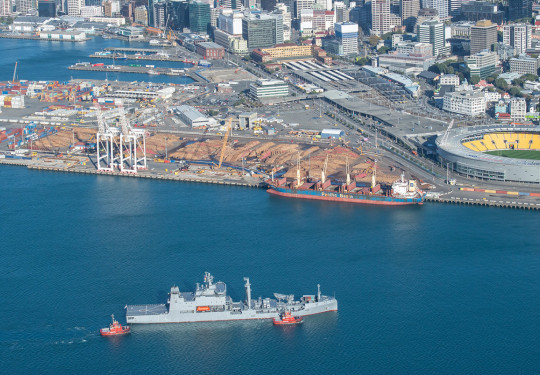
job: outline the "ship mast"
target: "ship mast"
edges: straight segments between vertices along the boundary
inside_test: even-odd
[[[251,309],[251,286],[248,277],[244,277],[246,294],[246,301],[248,306],[248,310]]]
[[[297,177],[296,175],[297,182],[297,186],[299,186],[301,185],[301,181],[300,164],[300,153],[298,153],[297,160]]]
[[[321,172],[321,183],[324,184],[326,180],[326,176],[328,161],[328,156],[327,154],[325,161],[324,166]]]
[[[346,183],[348,187],[351,183],[350,168],[350,167],[348,159],[348,155],[346,159]]]

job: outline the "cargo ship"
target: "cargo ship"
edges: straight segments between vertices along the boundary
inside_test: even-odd
[[[317,295],[303,295],[300,299],[296,300],[293,295],[274,293],[274,298],[261,298],[251,299],[251,285],[249,279],[244,277],[246,300],[235,302],[227,293],[227,285],[221,281],[214,283],[214,277],[206,271],[203,284],[197,284],[194,292],[181,292],[177,286],[171,287],[167,304],[126,305],[126,319],[129,324],[178,323],[228,321],[274,319],[279,320],[284,312],[289,312],[295,317],[300,317],[334,311],[338,309],[337,301],[334,297],[321,295],[320,285],[317,286]]]
[[[371,187],[363,186],[355,180],[356,178],[352,181],[347,162],[347,179],[345,183],[339,184],[332,184],[331,179],[325,177],[328,158],[322,171],[321,180],[315,182],[311,181],[304,182],[300,177],[300,170],[298,161],[297,176],[296,180],[289,183],[285,178],[275,179],[274,177],[266,182],[268,186],[267,192],[279,196],[294,198],[324,200],[376,205],[404,205],[423,204],[426,194],[425,192],[419,189],[415,180],[406,180],[403,175],[390,186],[382,186],[376,183],[376,162],[373,169]],[[358,176],[360,178],[366,176],[366,173]]]

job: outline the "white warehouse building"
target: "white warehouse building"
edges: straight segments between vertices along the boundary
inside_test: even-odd
[[[207,117],[200,112],[196,108],[189,106],[185,105],[181,105],[172,108],[173,112],[187,125],[191,126],[193,128],[211,127],[216,125],[216,120],[212,118]]]

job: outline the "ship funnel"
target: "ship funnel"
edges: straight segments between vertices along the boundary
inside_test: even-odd
[[[318,291],[317,292],[317,302],[321,300],[321,293],[320,284],[317,284]]]
[[[244,277],[245,284],[246,298],[246,302],[249,310],[250,308],[251,310],[251,287],[250,282],[248,277]]]

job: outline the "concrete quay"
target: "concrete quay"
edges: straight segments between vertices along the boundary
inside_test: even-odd
[[[186,58],[179,57],[173,56],[167,56],[154,54],[152,55],[126,55],[125,57],[122,55],[99,55],[93,54],[88,56],[91,58],[102,59],[109,59],[118,60],[126,58],[127,60],[144,61],[160,61],[179,62],[183,62],[192,63],[192,61],[186,61]]]
[[[203,183],[260,188],[264,187],[264,183],[260,179],[252,178],[253,177],[234,179],[221,176],[199,176],[187,173],[173,174],[165,174],[148,171],[142,171],[136,174],[130,173],[99,171],[93,168],[73,166],[69,167],[65,166],[58,166],[58,164],[50,165],[46,165],[27,160],[0,159],[0,165],[23,166],[33,170],[56,172],[88,174],[122,177],[141,178],[184,182]]]

